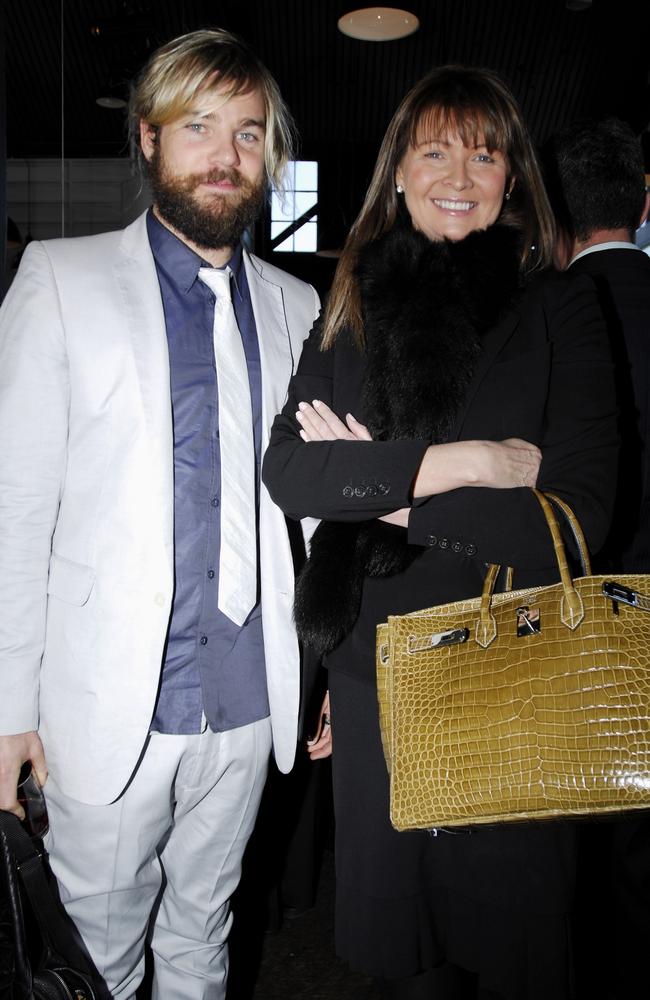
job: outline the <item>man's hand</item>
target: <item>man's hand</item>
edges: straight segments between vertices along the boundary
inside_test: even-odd
[[[329,691],[326,693],[322,704],[318,728],[312,739],[307,740],[307,750],[311,759],[314,760],[325,758],[331,755],[332,751],[332,731],[330,713]]]
[[[366,427],[356,420],[351,414],[347,414],[345,424],[340,420],[326,404],[318,400],[314,400],[312,404],[302,401],[296,414],[296,418],[301,427],[300,435],[304,442],[344,440],[357,441],[372,441],[371,436]]]
[[[40,786],[44,785],[47,778],[47,767],[42,744],[37,732],[33,731],[25,733],[0,737],[0,808],[13,813],[22,821],[25,817],[24,811],[17,799],[17,786],[21,766],[27,761],[31,761],[33,770]]]

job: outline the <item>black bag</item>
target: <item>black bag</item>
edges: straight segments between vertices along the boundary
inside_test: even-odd
[[[0,1000],[98,1000],[108,996],[75,927],[61,903],[55,878],[50,869],[42,842],[28,835],[15,815],[0,809]]]

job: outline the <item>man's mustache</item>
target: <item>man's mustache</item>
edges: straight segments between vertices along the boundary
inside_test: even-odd
[[[206,175],[202,175],[194,174],[184,179],[183,187],[188,191],[192,191],[204,183],[217,183],[224,181],[230,183],[234,187],[246,190],[251,187],[250,183],[235,170],[214,169]]]
[[[218,183],[222,181],[226,181],[236,187],[246,186],[246,183],[237,170],[216,170],[216,169],[208,173],[206,180],[209,183]]]

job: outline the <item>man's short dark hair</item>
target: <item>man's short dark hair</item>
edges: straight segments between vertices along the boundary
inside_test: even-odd
[[[624,228],[633,234],[638,227],[645,200],[645,183],[644,160],[640,142],[628,124],[614,118],[609,118],[601,121],[587,120],[580,121],[557,133],[547,144],[544,157],[549,195],[559,225],[574,238],[585,242],[596,230]]]

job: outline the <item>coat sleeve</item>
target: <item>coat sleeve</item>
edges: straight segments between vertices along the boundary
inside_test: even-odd
[[[344,354],[351,359],[355,349],[341,337],[341,344],[326,352],[320,351],[320,327],[318,323],[305,345],[297,371],[290,384],[287,402],[281,414],[275,419],[263,466],[263,479],[275,503],[291,518],[313,517],[336,521],[358,521],[372,519],[397,509],[410,506],[412,484],[427,447],[426,441],[363,442],[349,441],[323,442],[303,442],[299,435],[300,428],[295,416],[299,402],[319,399],[335,409],[333,385],[336,363],[345,364]],[[346,413],[337,413],[343,420]]]
[[[38,725],[38,698],[40,665],[44,644],[48,570],[52,538],[64,478],[67,446],[69,391],[68,362],[58,297],[48,256],[42,244],[29,244],[17,274],[0,311],[0,692],[0,734],[11,734],[35,730]]]
[[[551,346],[551,363],[541,441],[537,441],[543,456],[538,478],[538,488],[557,493],[571,506],[583,527],[592,553],[602,545],[608,531],[614,499],[618,445],[613,369],[606,329],[590,280],[564,275],[535,289],[523,311],[522,322],[544,323]],[[529,489],[464,488],[429,498],[410,512],[409,541],[426,547],[441,537],[470,539],[480,559],[524,569],[555,564],[550,537],[537,500]]]

